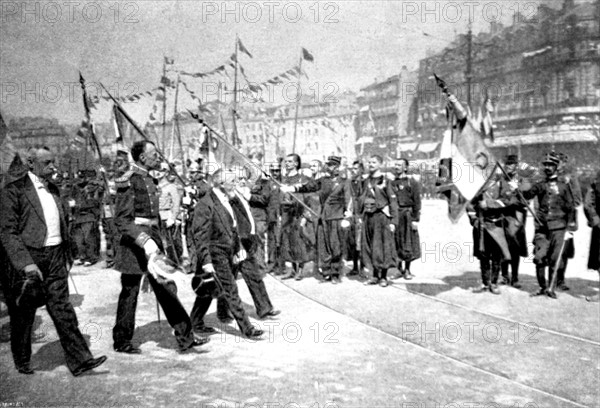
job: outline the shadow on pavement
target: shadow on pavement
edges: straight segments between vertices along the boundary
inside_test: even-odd
[[[51,371],[60,366],[66,365],[64,352],[59,340],[56,340],[43,345],[39,349],[32,357],[32,364],[35,369],[41,371]],[[89,345],[89,340],[90,336],[84,335],[87,344]]]

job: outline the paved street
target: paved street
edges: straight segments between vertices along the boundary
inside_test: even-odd
[[[441,201],[425,201],[420,232],[424,247],[423,260],[413,263],[414,281],[398,280],[389,288],[367,287],[357,280],[345,278],[337,287],[311,278],[282,282],[268,275],[266,283],[275,306],[283,311],[276,321],[257,321],[246,285],[239,280],[241,294],[254,323],[267,332],[261,341],[242,340],[234,324],[223,326],[216,320],[214,303],[206,323],[218,326],[220,333],[212,336],[210,343],[188,354],[180,355],[163,313],[159,324],[153,294],[140,294],[135,339],[141,343],[142,355],[124,355],[113,352],[111,334],[119,288],[119,274],[98,264],[91,268],[75,267],[71,273],[79,294],[70,288],[81,328],[88,338],[94,355],[106,354],[109,360],[92,374],[74,379],[67,370],[54,328],[44,309],[37,312],[33,361],[35,376],[21,376],[14,370],[4,329],[0,346],[0,401],[8,406],[76,406],[313,407],[563,407],[600,406],[600,307],[586,302],[584,297],[598,292],[598,274],[586,270],[590,230],[581,216],[576,239],[576,255],[567,272],[568,292],[558,292],[558,300],[528,296],[537,288],[532,262],[525,260],[522,266],[522,290],[501,287],[502,295],[472,293],[479,284],[478,264],[470,255],[471,231],[465,217],[455,226],[446,219],[446,204]],[[183,303],[190,309],[194,300],[187,275],[176,278]],[[5,307],[1,313],[1,323],[7,323]]]

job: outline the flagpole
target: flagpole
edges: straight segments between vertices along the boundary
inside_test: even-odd
[[[131,124],[134,128],[146,141],[155,144],[150,139],[137,124],[129,115],[123,108],[120,104],[117,99],[115,99],[105,86],[99,81],[100,86],[102,87],[113,102],[118,108],[119,110]],[[183,185],[187,185],[183,179],[172,165],[166,158],[159,147],[160,146],[156,146],[157,148],[156,150],[162,161],[166,162],[169,168],[176,176]]]
[[[162,130],[162,139],[159,147],[164,150],[164,145],[166,137],[166,112],[167,104],[166,100],[167,96],[166,71],[166,57],[163,57],[163,75],[161,81],[164,90],[163,107]]]
[[[239,38],[236,32],[235,50],[234,79],[234,89],[233,93],[234,95],[232,115],[232,120],[233,130],[232,128],[233,145],[237,147],[238,141],[238,136],[236,120],[237,112],[237,101],[238,85],[237,81],[238,73],[238,48]]]
[[[301,55],[299,61],[299,69],[298,80],[297,84],[298,88],[296,98],[296,102],[294,122],[293,144],[292,145],[292,153],[295,153],[296,146],[297,128],[298,117],[299,107],[299,103],[302,95],[301,88],[302,65],[303,55]]]
[[[177,107],[178,103],[179,83],[180,79],[179,74],[177,77],[175,94],[174,107],[173,123],[171,139],[170,158],[171,162],[173,160],[174,156],[175,132],[176,134],[176,125]]]
[[[177,114],[177,108],[175,108],[175,113],[174,118],[180,151],[182,164],[182,168],[185,174],[186,168],[184,150],[183,148],[180,128],[179,123],[179,118]],[[176,95],[175,104],[177,107],[177,101],[178,101],[177,97],[178,93],[180,79],[180,75],[178,73],[177,80]]]

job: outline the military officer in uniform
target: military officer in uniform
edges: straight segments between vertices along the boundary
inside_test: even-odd
[[[318,220],[317,228],[318,264],[326,281],[330,281],[335,284],[339,283],[343,264],[344,229],[349,228],[352,215],[352,193],[349,181],[340,177],[339,172],[339,167],[341,163],[341,158],[337,156],[330,156],[326,163],[326,173],[318,179],[312,179],[303,184],[282,187],[282,191],[291,192],[308,193],[318,191],[321,211]]]
[[[145,274],[174,332],[180,352],[205,343],[209,339],[196,339],[193,334],[190,318],[176,295],[176,284],[169,278],[161,243],[158,202],[159,196],[156,181],[149,175],[149,170],[158,169],[160,165],[160,159],[154,144],[148,141],[137,141],[132,147],[131,154],[134,161],[129,171],[116,180],[117,190],[115,208],[115,224],[121,236],[115,260],[115,269],[121,272],[121,281],[122,289],[118,301],[116,321],[113,331],[114,349],[118,352],[138,354],[142,351],[131,343],[135,326],[135,314],[142,275]]]
[[[592,229],[592,233],[590,243],[588,262],[588,269],[594,270],[600,272],[600,171],[598,171],[594,182],[589,189],[585,197],[584,205],[584,209],[588,224]],[[599,295],[597,294],[593,296],[586,297],[586,300],[590,302],[599,302]]]
[[[560,269],[566,244],[565,240],[572,239],[572,232],[576,230],[575,216],[576,218],[575,199],[571,190],[567,184],[559,179],[558,168],[560,160],[554,152],[547,154],[542,163],[546,177],[544,181],[535,184],[531,189],[522,192],[527,201],[536,197],[538,201],[537,216],[539,224],[536,220],[534,243],[534,262],[536,266],[536,274],[540,288],[534,295],[545,295],[556,300],[555,290],[557,277],[553,276],[556,269]],[[546,267],[549,267],[549,283],[546,279]],[[516,190],[517,184],[513,182],[511,186]]]

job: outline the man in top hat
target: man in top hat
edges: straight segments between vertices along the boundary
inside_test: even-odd
[[[521,287],[519,280],[519,274],[520,258],[528,256],[527,242],[525,228],[526,219],[527,219],[526,207],[515,190],[512,190],[508,184],[510,182],[516,183],[521,186],[523,181],[518,172],[519,161],[517,155],[507,155],[504,166],[506,173],[500,176],[500,187],[502,199],[506,205],[504,213],[504,230],[507,241],[511,259],[507,261],[502,262],[502,284],[509,284],[517,289]],[[511,275],[509,275],[509,266],[511,270]]]
[[[321,211],[318,218],[317,235],[318,260],[319,266],[326,281],[330,281],[335,284],[339,283],[343,267],[344,239],[345,235],[343,229],[350,227],[350,220],[352,216],[352,191],[348,180],[341,177],[339,173],[339,167],[341,163],[341,158],[337,156],[330,156],[326,163],[326,172],[321,178],[310,180],[303,184],[296,184],[290,187],[281,188],[285,191],[308,193],[318,191]]]
[[[69,299],[68,276],[72,261],[65,211],[61,202],[58,189],[50,180],[56,171],[54,154],[46,147],[29,149],[26,166],[18,155],[10,166],[5,186],[0,193],[0,251],[0,277],[10,317],[11,335],[11,349],[15,366],[19,373],[29,375],[35,373],[30,364],[31,354],[31,336],[37,308],[44,305],[54,324],[64,352],[68,368],[74,376],[78,376],[105,363],[106,357],[93,358],[84,338],[78,327],[77,315]]]
[[[573,238],[572,232],[576,230],[576,219],[575,199],[571,190],[567,184],[559,179],[558,175],[559,157],[553,152],[546,155],[542,163],[544,167],[545,180],[537,183],[528,190],[523,191],[524,198],[529,200],[537,197],[538,205],[536,213],[539,221],[535,222],[534,253],[534,262],[536,266],[536,273],[540,289],[535,295],[546,295],[556,300],[555,290],[557,279],[555,273],[561,266],[566,243],[565,241]],[[516,189],[519,185],[515,182],[510,182],[511,188]],[[546,267],[549,267],[548,282],[546,278]]]
[[[408,175],[409,161],[403,158],[401,158],[395,161],[395,166],[396,178],[392,183],[392,188],[396,196],[398,203],[398,211],[399,217],[395,232],[396,246],[399,261],[398,268],[402,276],[408,280],[412,279],[412,275],[410,270],[411,262],[420,258],[421,254],[420,247],[420,241],[418,231],[418,224],[420,220],[421,202],[421,186],[419,182]]]

